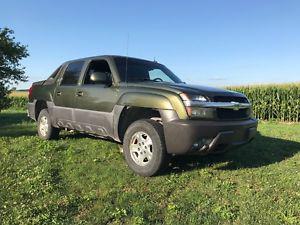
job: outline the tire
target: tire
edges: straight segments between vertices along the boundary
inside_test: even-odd
[[[161,124],[152,120],[148,119],[142,119],[144,120],[139,120],[131,124],[126,131],[124,137],[123,146],[125,159],[128,165],[135,173],[146,177],[155,175],[159,172],[161,172],[164,168],[168,166],[168,162],[169,156],[166,151],[164,135],[163,128]]]
[[[42,139],[47,140],[56,139],[59,137],[59,133],[60,129],[53,127],[51,123],[51,119],[47,109],[43,109],[39,114],[37,124],[38,136]]]

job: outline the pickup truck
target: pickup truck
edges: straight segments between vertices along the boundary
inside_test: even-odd
[[[195,85],[189,85],[183,82],[165,66],[157,62],[122,56],[107,55],[79,59],[66,62],[59,66],[49,78],[43,81],[33,83],[29,93],[28,116],[37,121],[37,129],[39,137],[46,140],[57,138],[61,129],[73,130],[91,134],[123,144],[123,153],[128,166],[136,173],[143,176],[151,176],[156,174],[168,165],[168,160],[172,155],[221,153],[233,147],[247,143],[254,138],[257,128],[257,120],[252,117],[250,102],[243,94],[226,90]]]

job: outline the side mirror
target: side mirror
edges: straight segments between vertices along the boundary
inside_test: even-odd
[[[110,73],[100,72],[93,72],[90,76],[90,81],[94,84],[105,84],[110,85],[111,83],[111,78]]]

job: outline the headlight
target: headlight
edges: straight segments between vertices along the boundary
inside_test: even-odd
[[[209,119],[213,119],[215,115],[215,109],[211,108],[199,107],[199,103],[208,102],[208,100],[205,96],[199,95],[190,95],[185,93],[181,93],[180,96],[182,99],[187,111],[188,115],[192,118],[198,118]]]
[[[207,102],[208,100],[205,96],[199,95],[190,95],[185,93],[181,93],[180,96],[181,97],[183,101],[186,106],[191,106],[194,104],[192,103]]]

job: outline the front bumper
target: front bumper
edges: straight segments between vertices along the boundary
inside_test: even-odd
[[[247,119],[249,120],[237,121],[207,121],[185,120],[175,120],[164,123],[164,129],[166,145],[168,153],[175,154],[185,154],[192,153],[207,154],[216,152],[220,147],[224,148],[225,147],[235,146],[245,144],[253,139],[257,131],[257,125],[258,121],[255,119]],[[199,148],[195,148],[195,144],[201,142],[199,143],[203,143],[202,139],[207,141],[203,145],[199,144]]]

